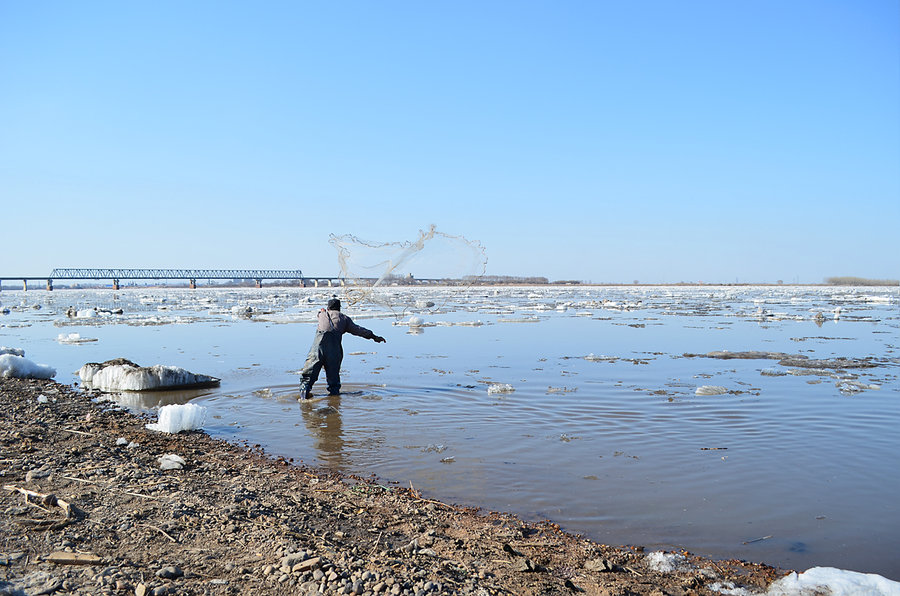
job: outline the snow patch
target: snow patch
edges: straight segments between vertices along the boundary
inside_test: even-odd
[[[47,365],[37,364],[19,355],[7,353],[0,355],[0,376],[7,378],[17,378],[50,379],[56,375],[56,369]]]
[[[207,410],[206,408],[195,404],[172,404],[163,406],[159,409],[158,422],[146,425],[146,429],[167,433],[175,433],[202,428],[203,423],[205,419]]]

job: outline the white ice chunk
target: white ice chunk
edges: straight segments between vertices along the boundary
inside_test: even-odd
[[[82,310],[78,310],[75,314],[76,318],[97,318],[97,311],[94,309],[84,309]]]
[[[794,572],[772,583],[766,593],[770,596],[804,596],[818,594],[826,594],[833,596],[900,596],[900,583],[885,578],[876,574],[869,574],[826,567],[815,567],[799,574]]]
[[[425,322],[423,318],[418,316],[413,315],[409,319],[407,324],[411,327],[419,327],[423,326]]]
[[[728,389],[722,386],[703,385],[697,388],[695,394],[698,395],[705,396],[720,395],[728,393]]]
[[[0,357],[0,376],[7,378],[20,378],[49,379],[56,375],[56,370],[48,365],[37,364],[21,356],[13,354],[2,354]]]
[[[147,429],[168,433],[174,433],[201,428],[205,419],[207,410],[205,407],[190,403],[188,404],[174,404],[163,406],[159,409],[158,422],[146,425]]]
[[[58,335],[57,340],[59,343],[68,344],[77,344],[98,341],[96,338],[91,338],[83,337],[78,333],[62,333]]]
[[[79,369],[78,374],[82,381],[95,388],[107,391],[143,391],[177,387],[209,385],[215,385],[220,380],[210,376],[192,373],[182,368],[173,366],[155,365],[151,367],[141,367],[123,358],[100,364],[96,363],[87,363]]]
[[[488,395],[498,394],[502,394],[513,393],[516,389],[511,385],[509,384],[493,383],[488,386],[487,391]]]
[[[116,444],[118,446],[128,445],[129,442],[127,438],[121,437],[117,439]]]
[[[45,395],[44,394],[40,394],[37,399],[37,403],[44,404],[48,403],[49,402],[49,398]]]
[[[175,454],[165,454],[158,459],[158,461],[162,470],[169,470],[182,469],[186,463],[184,459]]]
[[[17,348],[12,348],[4,346],[0,346],[0,355],[9,354],[24,357],[25,353],[23,349]]]
[[[673,553],[665,553],[661,551],[654,551],[647,554],[645,558],[645,562],[648,567],[654,570],[665,573],[690,570],[691,566],[687,561],[686,557],[682,555]]]

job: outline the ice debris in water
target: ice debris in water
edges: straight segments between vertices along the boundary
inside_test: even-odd
[[[0,346],[0,355],[9,354],[24,357],[25,353],[23,349],[17,348],[12,348],[4,346]]]
[[[174,433],[201,428],[206,416],[206,408],[195,404],[172,404],[163,406],[159,409],[158,422],[146,425],[146,429],[169,433]]]
[[[408,323],[409,327],[419,327],[423,326],[425,322],[423,318],[415,315],[409,318]]]
[[[880,390],[880,385],[876,384],[868,384],[857,381],[850,380],[848,381],[838,381],[836,384],[841,394],[846,395],[855,395],[855,394],[865,390]]]
[[[727,388],[720,386],[704,385],[696,388],[695,394],[705,396],[720,395],[728,393]]]
[[[827,567],[813,567],[800,574],[793,572],[771,584],[766,594],[770,596],[802,596],[818,594],[827,594],[831,596],[849,596],[853,595],[882,596],[900,596],[900,582],[893,581],[876,574],[870,574]]]
[[[62,333],[58,335],[57,340],[59,343],[70,344],[77,344],[98,341],[96,338],[89,338],[83,337],[78,333]]]
[[[584,357],[585,360],[590,361],[598,362],[603,361],[612,361],[617,359],[614,357],[602,355],[595,355],[593,352]]]
[[[182,469],[186,463],[184,459],[175,454],[166,454],[157,459],[160,465],[160,469],[165,470],[169,470]]]
[[[41,364],[37,364],[27,359],[23,356],[10,353],[0,354],[0,377],[9,378],[18,378],[49,379],[55,376],[56,372],[55,368]]]
[[[179,367],[159,365],[148,367],[142,367],[124,358],[120,358],[101,363],[86,363],[77,373],[84,383],[94,388],[110,391],[144,391],[178,387],[205,387],[218,385],[219,379],[209,376],[192,373]]]
[[[493,383],[488,386],[487,391],[488,395],[499,394],[503,394],[515,392],[515,388],[509,384]]]

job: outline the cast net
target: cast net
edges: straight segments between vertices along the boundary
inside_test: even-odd
[[[343,281],[343,299],[350,305],[377,305],[388,310],[399,318],[410,312],[422,308],[423,296],[431,296],[434,302],[429,308],[440,309],[448,300],[463,300],[464,292],[484,276],[487,262],[485,250],[479,242],[441,232],[432,224],[427,231],[420,230],[417,240],[402,242],[375,242],[364,240],[352,235],[331,235],[330,242],[337,251]],[[439,288],[440,291],[428,292],[426,288]]]

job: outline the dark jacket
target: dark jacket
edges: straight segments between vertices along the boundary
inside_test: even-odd
[[[321,309],[318,313],[318,326],[317,328],[319,332],[327,332],[331,331],[336,332],[341,335],[346,332],[367,339],[372,339],[376,336],[372,331],[354,323],[351,318],[336,310],[329,310]]]

